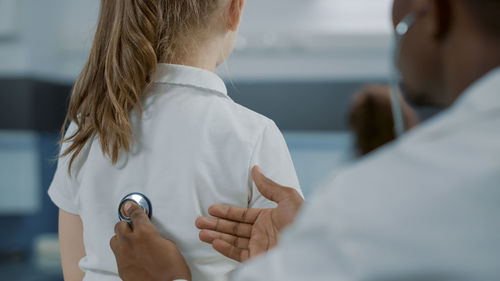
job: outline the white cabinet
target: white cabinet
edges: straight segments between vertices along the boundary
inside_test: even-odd
[[[241,35],[246,44],[242,44],[241,48],[259,48],[276,46],[280,48],[291,47],[295,45],[312,49],[319,48],[329,43],[335,45],[333,41],[327,39],[345,35],[371,38],[375,35],[385,37],[391,34],[390,12],[392,0],[266,0],[249,0],[247,4],[241,27]]]
[[[236,79],[265,80],[285,79],[324,80],[362,80],[385,79],[390,69],[389,64],[391,41],[391,30],[390,15],[392,0],[248,0],[235,52],[229,62],[229,67],[221,69],[220,74]]]
[[[0,40],[4,39],[5,40],[10,38],[16,35],[16,10],[17,0],[0,0]]]
[[[226,65],[222,66],[219,71],[224,77],[236,80],[347,80],[384,79],[389,71],[389,55],[391,39],[390,8],[392,0],[248,0],[240,32],[235,51]],[[98,14],[99,0],[0,0],[0,74],[27,64],[29,68],[26,72],[42,78],[61,80],[68,82],[74,81],[86,61],[92,41]],[[14,34],[15,41],[1,40]],[[26,52],[16,56],[21,51]]]

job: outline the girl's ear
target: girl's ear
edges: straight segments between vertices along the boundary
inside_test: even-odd
[[[242,15],[246,0],[230,0],[229,12],[228,15],[227,28],[232,31],[237,31],[241,20]]]

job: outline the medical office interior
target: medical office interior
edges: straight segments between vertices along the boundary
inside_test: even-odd
[[[230,95],[235,101],[274,120],[285,136],[306,198],[321,184],[321,179],[329,176],[356,159],[353,136],[349,133],[347,117],[353,95],[366,83],[383,83],[388,80],[392,29],[390,22],[390,0],[248,0],[245,14],[235,50],[229,61],[217,70],[227,84]],[[0,0],[0,280],[62,280],[57,235],[57,209],[50,201],[46,193],[56,167],[59,133],[64,118],[70,90],[88,55],[98,14],[99,0]]]

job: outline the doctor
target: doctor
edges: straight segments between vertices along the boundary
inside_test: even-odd
[[[414,129],[396,142],[385,147],[344,171],[318,191],[298,212],[302,202],[294,192],[265,178],[258,169],[254,169],[254,178],[263,195],[278,203],[277,209],[249,210],[225,206],[212,206],[209,212],[217,218],[199,218],[196,223],[201,230],[200,238],[228,257],[247,263],[230,278],[237,281],[264,280],[349,280],[353,281],[398,280],[500,280],[500,0],[394,0],[394,22],[408,21],[411,25],[404,38],[399,63],[409,101],[417,103],[450,106],[448,110],[432,120]],[[157,280],[190,279],[189,269],[172,241],[162,239],[144,214],[136,206],[129,206],[129,211],[135,226],[133,230],[125,223],[118,223],[111,245],[116,256],[121,276],[125,280]],[[276,245],[273,250],[255,258]]]

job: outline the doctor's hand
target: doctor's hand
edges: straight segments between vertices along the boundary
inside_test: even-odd
[[[138,281],[175,280],[179,279],[184,280],[191,280],[191,272],[184,259],[174,242],[162,238],[155,227],[141,208],[132,203],[127,203],[125,209],[133,224],[133,229],[127,222],[120,222],[115,225],[115,236],[111,239],[110,244],[116,259],[120,278],[125,281]]]
[[[252,176],[258,189],[262,195],[268,199],[277,203],[279,207],[268,209],[255,209],[243,208],[221,205],[211,206],[208,211],[215,218],[205,217],[197,218],[196,225],[201,231],[199,235],[200,239],[204,242],[212,244],[213,248],[227,257],[240,262],[243,262],[249,259],[267,251],[277,245],[280,232],[294,221],[295,217],[304,201],[300,194],[295,189],[282,186],[265,177],[257,166],[252,169]]]

